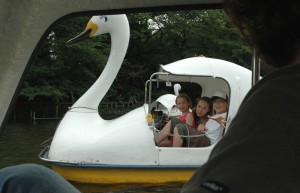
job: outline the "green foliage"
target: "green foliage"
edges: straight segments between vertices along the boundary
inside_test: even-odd
[[[126,57],[116,79],[104,99],[105,102],[124,101],[136,100],[140,102],[144,101],[144,89],[145,81],[149,79],[150,75],[158,70],[160,64],[165,64],[189,57],[202,56],[224,59],[241,65],[249,68],[251,59],[251,50],[244,45],[236,31],[231,27],[222,10],[192,10],[188,11],[183,11],[160,13],[139,13],[127,15],[129,20],[131,32],[129,46]],[[72,45],[66,45],[67,40],[77,35],[84,30],[89,17],[80,17],[67,20],[54,28],[53,31],[43,43],[39,53],[31,68],[22,90],[20,94],[30,100],[38,100],[39,96],[49,97],[49,100],[58,101],[73,102],[81,96],[94,82],[100,75],[106,64],[110,50],[110,37],[106,35]]]

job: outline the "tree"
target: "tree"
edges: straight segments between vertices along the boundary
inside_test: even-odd
[[[144,89],[145,81],[149,79],[150,75],[158,70],[160,64],[165,64],[189,57],[202,56],[218,58],[234,62],[248,68],[250,67],[251,55],[251,50],[244,45],[236,31],[231,27],[222,10],[191,10],[189,11],[163,12],[149,13],[137,13],[127,15],[129,20],[131,31],[129,47],[124,61],[118,75],[103,101],[107,102],[121,100],[129,101],[133,97],[139,101],[142,101],[144,97]],[[81,96],[93,83],[101,73],[105,66],[110,50],[110,37],[105,35],[89,40],[69,46],[66,44],[67,40],[80,33],[84,28],[90,17],[78,17],[64,21],[59,25],[55,27],[44,42],[38,55],[32,66],[21,91],[21,96],[34,101],[42,97],[54,102],[62,101],[69,102],[73,102]]]

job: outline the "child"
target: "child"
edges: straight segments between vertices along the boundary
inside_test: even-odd
[[[219,91],[216,91],[212,97],[214,115],[211,118],[209,115],[209,119],[205,126],[204,131],[205,136],[209,138],[210,140],[210,144],[212,145],[218,142],[222,137],[224,128],[224,124],[220,123],[218,120],[220,119],[224,121],[225,121],[227,114],[228,103],[228,99],[227,95],[223,92]]]
[[[174,132],[174,126],[175,128],[176,124],[183,123],[187,124],[193,127],[196,127],[193,115],[189,110],[190,109],[192,104],[190,98],[185,94],[180,94],[176,97],[176,101],[175,101],[178,108],[182,113],[182,115],[177,118],[171,117],[170,121],[167,123],[161,131],[161,132],[156,135],[155,140],[156,144],[159,146],[171,146],[172,142],[172,138],[171,136],[171,140],[166,139],[168,138],[170,133],[173,134]]]
[[[210,98],[208,97],[201,97],[198,101],[195,109],[193,109],[194,118],[196,123],[197,127],[192,127],[185,124],[178,124],[174,129],[174,134],[173,147],[202,147],[209,146],[210,144],[210,140],[204,135],[197,137],[195,136],[202,134],[201,130],[205,125],[208,120],[208,116],[211,115],[212,111],[212,102]],[[194,134],[194,137],[187,137],[189,136],[193,136]]]

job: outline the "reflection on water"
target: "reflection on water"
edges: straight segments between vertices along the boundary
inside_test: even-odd
[[[50,138],[54,135],[55,129],[59,122],[57,121],[36,121],[35,123],[31,122],[25,123],[11,123],[7,124],[2,135],[0,138],[0,168],[13,165],[25,163],[35,163],[43,165],[50,167],[48,164],[42,161],[38,157],[38,155],[42,149],[41,144]],[[80,190],[85,193],[153,193],[157,192],[178,193],[183,184],[167,184],[161,185],[133,184],[111,185],[82,184],[75,183],[73,184]]]
[[[121,184],[113,185],[101,185],[81,184],[74,184],[75,186],[83,192],[88,193],[179,193],[179,191],[182,186],[182,184],[170,184],[156,185],[136,184],[127,184],[119,185]]]
[[[41,150],[40,144],[47,139],[51,138],[54,135],[55,129],[58,123],[57,121],[47,122],[41,121],[34,124],[33,122],[25,123],[11,123],[7,124],[2,135],[0,138],[0,154],[1,158],[0,163],[0,168],[7,166],[24,163],[37,163],[45,165],[45,163],[38,159],[38,155]]]

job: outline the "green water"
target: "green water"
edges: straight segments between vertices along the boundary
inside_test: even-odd
[[[38,155],[43,148],[41,146],[42,143],[54,135],[55,129],[59,122],[57,121],[46,121],[41,120],[34,122],[27,122],[9,123],[6,125],[3,133],[0,137],[0,168],[13,165],[25,163],[35,163],[43,165],[50,167],[48,164],[42,161],[38,157]],[[136,184],[124,184],[106,185],[86,184],[82,184],[74,183],[75,186],[84,193],[154,193],[156,192],[179,193],[179,191],[183,184],[166,184],[162,185]]]

